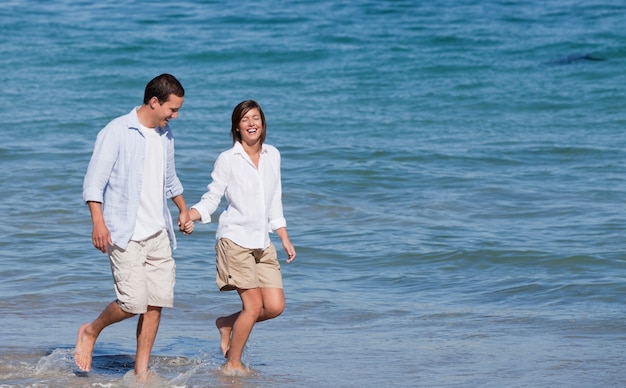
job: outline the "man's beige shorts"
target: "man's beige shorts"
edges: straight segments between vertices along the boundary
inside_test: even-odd
[[[108,252],[119,306],[123,311],[136,314],[146,313],[148,306],[163,307],[173,307],[175,276],[176,265],[173,258],[168,233],[165,229],[155,235],[143,241],[130,241],[125,251],[117,246],[109,246]]]
[[[283,288],[282,277],[275,247],[271,242],[267,249],[252,249],[244,248],[225,238],[221,238],[216,245],[216,280],[218,287],[221,291],[226,291],[240,289],[267,288]]]

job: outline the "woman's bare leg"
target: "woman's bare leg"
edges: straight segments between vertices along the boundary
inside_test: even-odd
[[[243,307],[236,319],[233,325],[230,335],[230,346],[227,353],[227,361],[224,368],[225,373],[230,373],[240,371],[245,372],[241,360],[242,353],[246,343],[255,324],[259,318],[263,308],[263,297],[260,287],[254,289],[238,290],[242,303]]]

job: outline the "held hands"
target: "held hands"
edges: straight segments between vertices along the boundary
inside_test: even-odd
[[[191,219],[188,211],[183,211],[185,212],[181,212],[178,221],[179,230],[185,235],[189,235],[192,234],[194,227],[194,223]]]

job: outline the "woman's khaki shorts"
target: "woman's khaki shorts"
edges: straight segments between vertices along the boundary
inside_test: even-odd
[[[221,238],[216,245],[216,280],[218,287],[221,291],[226,291],[240,289],[267,288],[283,288],[282,277],[275,247],[271,242],[267,249],[252,249],[244,248],[225,238]]]
[[[148,306],[163,307],[173,307],[175,279],[175,262],[173,258],[167,231],[165,229],[155,235],[143,241],[130,241],[125,251],[117,246],[109,246],[108,252],[119,306],[123,311],[136,314],[146,313]]]

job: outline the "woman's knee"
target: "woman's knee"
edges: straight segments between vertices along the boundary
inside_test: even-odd
[[[271,319],[277,317],[283,313],[285,305],[283,300],[274,300],[269,303],[264,304],[262,318],[265,319]]]
[[[240,291],[240,295],[243,303],[243,312],[253,315],[257,317],[261,315],[264,307],[262,295],[258,289],[252,289],[250,290]]]

